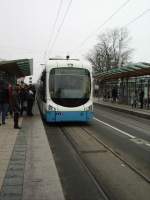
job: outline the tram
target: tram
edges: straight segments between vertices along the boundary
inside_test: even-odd
[[[57,59],[51,58],[45,66],[45,68],[42,73],[42,74],[38,83],[37,95],[37,99],[39,107],[43,117],[46,122],[86,122],[91,120],[93,116],[93,90],[92,67],[82,64],[79,60],[75,59]]]

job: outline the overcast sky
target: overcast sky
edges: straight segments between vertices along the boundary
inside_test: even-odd
[[[96,31],[126,0],[71,0],[62,0],[62,7],[54,30],[54,24],[61,0],[0,0],[0,59],[11,59],[34,58],[34,72],[36,77],[39,72],[41,67],[39,64],[44,62],[44,53],[47,49],[49,43],[49,57],[58,56],[65,56],[68,52],[73,57],[83,58],[86,53],[97,43],[97,36],[105,30],[124,26],[141,14],[146,10],[148,10],[146,14],[133,23],[132,23],[127,27],[132,39],[130,47],[135,49],[133,57],[133,62],[140,62],[138,61],[150,62],[150,0],[131,0],[100,30]],[[68,12],[64,21],[63,26],[61,26],[64,15],[70,2],[69,12]],[[57,37],[53,46],[52,45],[56,35]],[[83,44],[83,41],[87,39],[88,36],[90,38]],[[59,30],[59,34],[57,35],[58,30]]]

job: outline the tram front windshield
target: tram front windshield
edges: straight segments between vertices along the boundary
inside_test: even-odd
[[[50,94],[51,98],[56,104],[68,107],[74,107],[79,106],[87,102],[89,99],[91,91],[91,83],[90,74],[88,70],[87,69],[77,68],[55,68],[50,71],[49,87],[50,89]]]

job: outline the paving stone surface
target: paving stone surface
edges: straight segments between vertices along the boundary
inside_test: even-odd
[[[8,141],[6,146],[7,148],[5,152],[3,150],[3,160],[8,159],[6,164],[6,161],[4,167],[4,168],[1,172],[2,176],[3,174],[3,179],[1,179],[0,199],[1,200],[21,200],[22,198],[23,187],[24,171],[26,155],[27,134],[25,134],[25,132],[23,128],[18,131],[14,130],[8,126],[9,129],[7,133],[5,128],[5,133],[4,133],[4,129],[2,133],[7,134],[8,138],[10,134],[11,134],[11,140],[7,140],[12,142],[8,143]],[[14,134],[14,137],[12,137],[12,134]],[[11,122],[9,123],[12,125],[13,125]]]
[[[0,192],[6,172],[8,167],[9,163],[14,147],[14,145],[16,141],[17,136],[19,131],[18,130],[13,128],[13,120],[10,116],[7,120],[6,118],[6,124],[0,126]],[[22,122],[22,118],[20,118],[20,125]]]

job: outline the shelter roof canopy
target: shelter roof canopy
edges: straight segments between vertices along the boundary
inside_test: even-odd
[[[33,59],[19,59],[19,60],[3,61],[0,62],[0,71],[4,71],[10,74],[14,75],[18,78],[31,75],[33,74]]]
[[[120,68],[114,68],[108,71],[100,73],[97,73],[95,76],[96,79],[99,79],[104,81],[105,80],[115,79],[129,77],[139,76],[146,75],[150,75],[150,63],[131,63],[133,64],[129,64]]]

